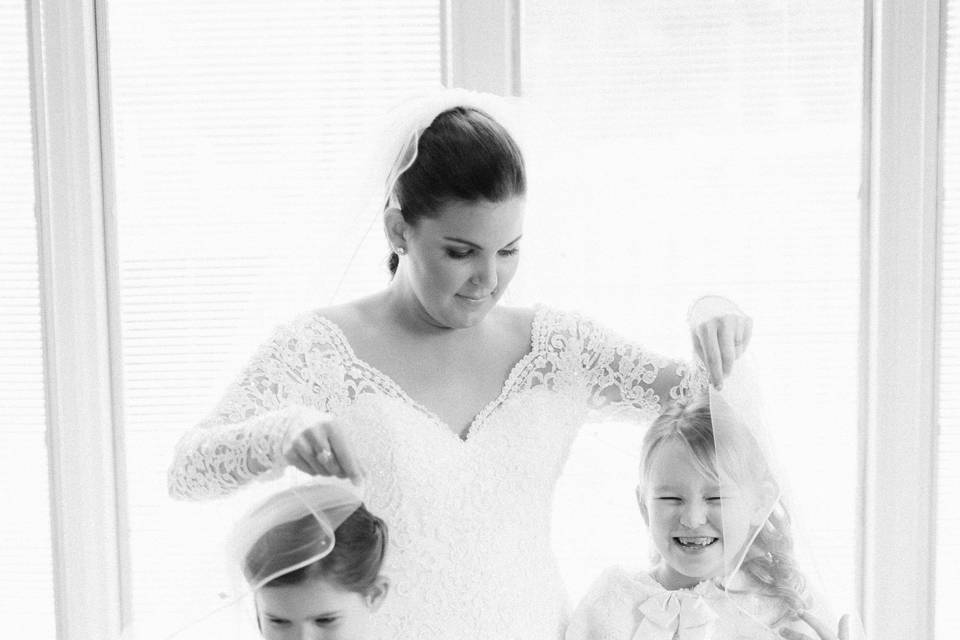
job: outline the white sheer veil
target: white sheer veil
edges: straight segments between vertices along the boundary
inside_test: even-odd
[[[335,549],[337,528],[363,504],[361,490],[346,482],[334,479],[312,478],[290,468],[281,478],[255,485],[228,498],[242,514],[234,521],[223,521],[216,548],[207,549],[206,553],[222,559],[223,568],[220,574],[220,588],[205,602],[197,603],[188,619],[169,619],[147,625],[135,624],[125,629],[123,640],[260,640],[255,601],[256,592],[275,579],[320,561]]]
[[[343,173],[338,179],[342,184],[341,206],[358,221],[359,232],[349,259],[340,271],[340,276],[328,303],[342,302],[343,284],[354,275],[355,261],[362,247],[366,245],[378,225],[382,226],[384,213],[388,207],[400,208],[396,192],[397,181],[416,161],[419,142],[423,133],[441,113],[457,107],[477,109],[487,114],[509,131],[522,147],[522,115],[520,99],[456,88],[438,88],[417,93],[395,104],[357,145],[357,152],[340,163]]]
[[[836,635],[842,613],[848,616],[850,638],[863,638],[863,633],[855,602],[844,602],[837,589],[821,581],[819,569],[827,560],[818,557],[804,529],[805,519],[799,510],[796,492],[805,490],[791,482],[787,468],[783,465],[763,406],[756,366],[749,355],[737,362],[720,390],[710,387],[708,404],[713,440],[713,465],[718,481],[723,545],[723,574],[720,583],[731,603],[748,619],[777,638],[782,628],[794,629],[816,640],[818,636],[810,622],[797,617],[808,617]]]

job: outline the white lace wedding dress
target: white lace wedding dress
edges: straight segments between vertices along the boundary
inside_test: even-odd
[[[567,618],[565,593],[551,549],[550,533],[553,492],[578,428],[598,411],[649,419],[670,399],[686,396],[706,385],[703,369],[662,358],[619,339],[580,316],[539,307],[531,326],[531,351],[514,366],[499,395],[477,415],[462,439],[437,417],[412,399],[390,378],[356,357],[338,326],[314,312],[281,329],[258,352],[209,420],[187,433],[179,442],[168,482],[174,497],[201,498],[219,495],[281,467],[281,442],[288,427],[301,423],[307,412],[325,411],[337,415],[349,429],[354,446],[368,471],[367,506],[387,522],[391,539],[384,572],[392,579],[391,591],[377,617],[380,638],[449,640],[453,638],[555,640],[562,637]]]

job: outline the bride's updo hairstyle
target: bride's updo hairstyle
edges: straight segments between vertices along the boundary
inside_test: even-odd
[[[458,106],[441,112],[419,136],[415,160],[396,180],[394,194],[405,221],[413,227],[420,219],[435,217],[444,205],[454,201],[471,202],[482,200],[490,202],[501,202],[526,193],[526,176],[523,157],[518,145],[505,128],[484,111],[473,107]],[[392,252],[388,262],[391,273],[395,273],[399,262],[398,256]]]
[[[364,593],[373,586],[380,574],[388,542],[388,535],[385,523],[361,505],[335,529],[335,546],[328,555],[310,564],[282,574],[262,586],[271,587],[297,585],[312,579],[324,579],[348,591]],[[271,575],[284,569],[290,555],[309,556],[314,548],[319,553],[328,542],[327,535],[313,514],[274,527],[261,536],[246,555],[243,567],[244,575],[249,582],[255,582],[257,576]]]
[[[690,401],[674,403],[652,423],[644,437],[641,453],[641,482],[646,486],[654,457],[665,442],[676,441],[689,453],[696,468],[712,481],[720,482],[717,460],[719,455],[726,470],[734,481],[744,486],[757,486],[771,481],[771,473],[761,449],[754,437],[744,429],[737,428],[718,453],[709,399],[705,394]],[[739,569],[757,582],[765,595],[778,598],[782,604],[784,618],[808,608],[805,601],[806,583],[796,564],[794,558],[790,516],[782,502],[778,501],[757,534]],[[660,557],[655,553],[655,562]]]

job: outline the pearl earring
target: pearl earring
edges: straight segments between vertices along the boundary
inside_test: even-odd
[[[400,256],[406,255],[407,251],[405,247],[395,247],[394,250],[395,253]]]

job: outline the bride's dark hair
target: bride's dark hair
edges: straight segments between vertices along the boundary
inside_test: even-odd
[[[526,175],[523,157],[518,145],[505,128],[488,114],[477,108],[460,106],[441,112],[419,136],[416,157],[410,167],[398,177],[394,192],[404,219],[409,225],[415,225],[420,219],[434,217],[442,206],[452,201],[473,202],[481,200],[500,202],[526,193]],[[395,273],[400,259],[392,252],[388,262],[391,273]]]
[[[652,423],[644,438],[641,456],[642,482],[646,483],[652,458],[665,441],[672,440],[681,443],[690,454],[697,468],[707,477],[719,482],[717,463],[718,456],[727,471],[737,483],[754,484],[773,483],[772,475],[759,445],[753,436],[744,428],[732,425],[729,441],[725,441],[718,451],[708,397],[700,396],[690,401],[674,403]],[[790,516],[783,502],[778,499],[743,558],[740,570],[754,580],[764,594],[779,599],[782,605],[782,617],[789,617],[807,608],[806,582],[794,559]]]
[[[310,579],[321,578],[332,581],[345,590],[363,593],[373,586],[379,576],[387,547],[388,535],[385,523],[361,505],[336,528],[335,535],[336,540],[332,551],[325,557],[311,564],[283,574],[263,586],[270,587],[300,584]],[[321,548],[325,543],[326,535],[315,516],[309,515],[272,528],[261,536],[246,555],[243,570],[248,581],[254,581],[256,576],[270,575],[282,570],[292,551],[300,555],[308,555],[311,547]]]

